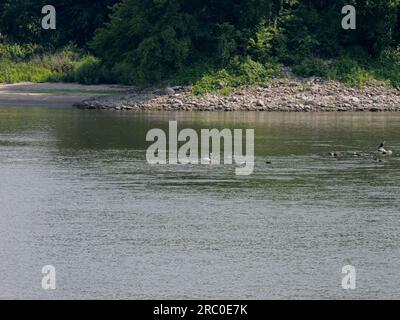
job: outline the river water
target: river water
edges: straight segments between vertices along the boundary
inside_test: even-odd
[[[22,108],[0,108],[0,298],[75,299],[287,299],[351,299],[400,298],[400,158],[396,155],[381,162],[374,161],[371,154],[383,139],[397,154],[400,150],[400,114],[341,113],[323,114],[249,113],[133,113],[81,111],[72,109]],[[235,166],[183,165],[151,166],[145,161],[146,133],[153,128],[168,128],[168,120],[177,120],[180,128],[243,128],[255,129],[255,171],[251,176],[235,176]],[[356,290],[342,290],[342,268],[345,264],[356,267]],[[41,284],[45,264],[56,267],[56,290],[43,291]],[[341,159],[328,156],[330,150],[344,151]],[[363,152],[361,157],[354,157],[351,152]]]

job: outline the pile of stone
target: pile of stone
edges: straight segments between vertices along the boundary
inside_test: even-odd
[[[389,111],[400,111],[400,89],[391,87],[379,82],[372,82],[363,88],[350,88],[334,81],[328,81],[318,78],[303,79],[292,77],[274,79],[267,85],[263,87],[253,87],[239,88],[227,95],[217,93],[200,96],[196,96],[191,93],[190,87],[178,87],[157,88],[134,90],[124,93],[94,98],[83,101],[75,106],[81,109],[114,110],[149,111],[155,110],[172,111],[266,111],[299,112],[368,111],[372,112]]]

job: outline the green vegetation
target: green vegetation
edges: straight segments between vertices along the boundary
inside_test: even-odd
[[[363,55],[354,56],[344,55],[329,63],[319,58],[310,58],[304,59],[301,63],[294,65],[293,70],[296,74],[305,77],[317,76],[332,80],[336,80],[350,86],[362,87],[372,80],[379,80],[396,87],[400,87],[400,50],[388,50],[381,53],[379,57],[372,59],[368,57],[359,58]]]
[[[68,46],[60,50],[52,52],[46,52],[42,47],[30,44],[24,45],[4,45],[0,44],[0,82],[5,83],[12,83],[28,81],[31,82],[56,82],[63,81],[67,82],[94,83],[99,83],[102,79],[98,77],[96,66],[100,62],[95,58],[86,54],[72,46]]]
[[[276,75],[279,71],[279,65],[275,64],[268,65],[253,61],[251,58],[248,57],[242,61],[238,58],[234,59],[232,63],[229,64],[227,68],[212,72],[205,75],[198,80],[193,87],[192,92],[197,95],[201,95],[209,92],[218,91],[223,94],[229,94],[234,88],[247,85],[256,85],[263,86],[269,82],[271,75]]]
[[[350,86],[362,86],[372,79],[381,80],[395,86],[400,86],[400,0],[330,0],[320,1],[298,0],[203,0],[56,0],[52,3],[57,9],[57,30],[48,31],[40,29],[41,7],[47,1],[3,0],[0,6],[0,64],[0,82],[35,81],[75,81],[87,84],[115,82],[136,85],[160,83],[194,84],[194,94],[203,94],[217,90],[228,95],[234,88],[245,85],[265,85],[282,65],[291,66],[296,75],[307,77],[316,76],[340,81]],[[355,5],[357,12],[357,30],[344,30],[341,25],[343,5]]]

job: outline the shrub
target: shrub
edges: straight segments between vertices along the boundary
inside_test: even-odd
[[[101,65],[99,60],[91,56],[86,56],[74,46],[70,45],[62,49],[55,52],[49,52],[43,53],[45,50],[41,47],[33,45],[20,45],[0,44],[0,82],[7,83],[12,83],[24,81],[35,82],[44,82],[46,81],[59,82],[63,81],[70,82],[76,81],[87,84],[91,83],[95,84],[104,80]]]
[[[367,67],[360,65],[358,61],[355,60],[348,56],[343,56],[334,63],[329,71],[328,78],[340,81],[349,86],[353,86],[362,87],[368,82],[373,79],[373,76]]]
[[[277,29],[265,24],[261,24],[258,28],[255,33],[254,37],[250,38],[248,46],[249,53],[258,61],[265,63],[271,59],[272,55],[273,42],[276,37],[278,33]]]
[[[352,72],[344,74],[345,75],[341,76],[339,80],[343,82],[345,85],[349,86],[358,87],[362,87],[369,82],[374,79],[374,76],[367,70],[363,68],[359,67],[360,68],[353,69]]]
[[[41,66],[52,71],[52,75],[49,81],[63,81],[70,82],[74,81],[74,73],[79,63],[82,54],[73,47],[67,47],[57,52],[48,53],[33,56],[31,60],[35,65]]]
[[[390,49],[383,52],[379,58],[378,66],[375,69],[375,73],[377,77],[383,80],[387,79],[392,85],[396,87],[400,87],[400,48],[396,49]]]
[[[84,84],[98,84],[104,82],[104,78],[102,74],[102,69],[100,61],[96,58],[92,56],[87,56],[81,60],[78,64],[74,73],[74,81]]]
[[[221,92],[222,94],[226,94],[232,90],[232,88],[248,85],[266,85],[270,79],[271,75],[277,74],[278,66],[272,64],[266,66],[247,57],[243,60],[236,58],[230,63],[228,67],[205,75],[200,80],[196,82],[193,88],[192,93],[196,95],[202,95],[210,92],[217,91]]]
[[[296,64],[293,68],[294,73],[295,73],[301,76],[306,77],[316,76],[325,77],[328,75],[328,67],[324,60],[323,60],[319,58],[307,58],[303,60],[298,64]]]
[[[45,68],[31,63],[20,63],[16,64],[8,61],[0,62],[0,83],[7,83],[24,82],[22,81],[31,82],[43,82],[48,81],[52,74],[51,70]]]
[[[268,69],[266,66],[247,57],[241,62],[237,57],[230,66],[231,72],[234,76],[232,86],[250,85],[264,85],[269,81],[270,77],[274,72],[274,68]]]
[[[226,69],[222,69],[212,74],[208,74],[204,76],[198,81],[196,83],[193,87],[192,92],[195,95],[203,95],[210,92],[216,91],[219,89],[223,89],[224,87],[231,86],[233,82],[234,78]]]
[[[229,95],[235,90],[231,87],[226,87],[219,90],[219,92],[220,94],[225,95]]]
[[[21,61],[30,57],[35,54],[40,50],[39,46],[32,44],[23,45],[15,44],[1,44],[0,42],[0,59],[6,60]]]
[[[347,56],[343,56],[336,60],[332,67],[333,67],[335,78],[341,78],[346,75],[350,73],[352,73],[360,69],[359,63],[355,60]]]

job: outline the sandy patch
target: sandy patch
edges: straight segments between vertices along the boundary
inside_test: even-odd
[[[75,104],[87,99],[100,96],[123,92],[132,89],[132,87],[119,85],[84,85],[73,83],[19,83],[15,84],[0,84],[0,107],[21,106],[34,106],[57,107],[71,107]]]

